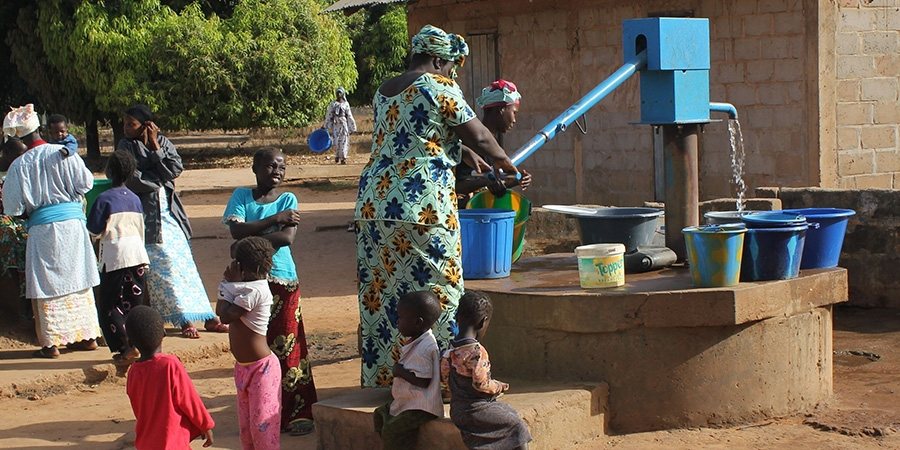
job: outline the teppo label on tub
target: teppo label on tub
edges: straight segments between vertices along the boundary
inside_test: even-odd
[[[579,258],[579,269],[580,283],[583,288],[598,288],[615,287],[624,285],[625,279],[624,260],[622,254],[604,257],[584,258]]]

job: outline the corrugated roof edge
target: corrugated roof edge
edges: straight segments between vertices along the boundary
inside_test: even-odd
[[[384,4],[401,2],[405,0],[339,0],[324,10],[326,12],[333,12],[351,8],[359,8],[376,4]]]

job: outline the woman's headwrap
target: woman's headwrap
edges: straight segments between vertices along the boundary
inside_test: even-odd
[[[464,38],[456,34],[448,33],[441,29],[430,25],[426,25],[421,29],[419,33],[412,38],[412,54],[424,54],[434,56],[455,63],[457,67],[463,67],[469,50]],[[456,79],[456,66],[451,70],[451,77]]]
[[[501,79],[490,83],[492,84],[482,90],[482,95],[476,99],[476,104],[483,109],[494,107],[501,107],[520,103],[521,95],[518,91],[514,83]]]
[[[338,87],[336,90],[336,94],[338,97],[342,97],[346,98],[346,90],[342,87]]]
[[[12,109],[6,116],[3,123],[3,131],[5,135],[21,138],[26,136],[36,131],[40,126],[40,120],[37,113],[34,110],[33,104],[28,104],[24,106]]]
[[[143,124],[145,122],[153,120],[153,114],[147,105],[140,104],[136,104],[125,110],[125,114],[134,118]]]

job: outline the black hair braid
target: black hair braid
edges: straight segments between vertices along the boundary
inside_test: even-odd
[[[457,310],[457,317],[458,321],[465,321],[469,323],[477,323],[484,319],[488,319],[492,316],[493,308],[491,300],[485,292],[474,290],[466,290],[465,294],[460,299]]]
[[[268,240],[257,236],[251,236],[241,239],[236,243],[234,251],[235,258],[240,264],[242,268],[249,270],[255,268],[256,273],[260,275],[268,274],[273,265],[272,258],[275,252],[274,248]]]

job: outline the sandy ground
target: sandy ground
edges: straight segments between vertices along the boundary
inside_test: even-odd
[[[580,445],[579,449],[608,448],[634,449],[657,448],[820,448],[825,449],[900,448],[900,376],[900,311],[865,311],[846,309],[838,311],[835,328],[835,398],[810,414],[727,429],[695,429],[606,437]],[[355,192],[338,184],[290,189],[298,195],[304,217],[294,248],[303,292],[303,314],[311,347],[315,379],[320,399],[351,391],[358,385],[359,360],[355,357],[357,317],[355,278],[355,238],[342,229],[351,215]],[[132,448],[134,419],[124,389],[124,379],[112,376],[96,385],[73,382],[65,390],[0,399],[0,448],[46,449],[65,447],[92,449]],[[228,353],[212,351],[190,360],[187,365],[196,386],[216,422],[214,448],[239,448],[232,371],[233,361]],[[225,267],[230,239],[220,220],[229,193],[192,193],[183,197],[195,230],[194,253],[208,292],[214,298],[214,289]],[[172,336],[165,339],[164,350],[222,342],[223,336],[205,334],[198,342]],[[283,436],[284,448],[315,449],[315,436],[293,437]],[[20,354],[13,366],[0,366],[0,377],[14,377],[16,372],[36,363]],[[66,354],[57,364],[67,364],[80,355]],[[94,352],[93,359],[105,359],[109,354]],[[11,345],[7,338],[0,345]],[[203,186],[203,180],[193,182]]]

